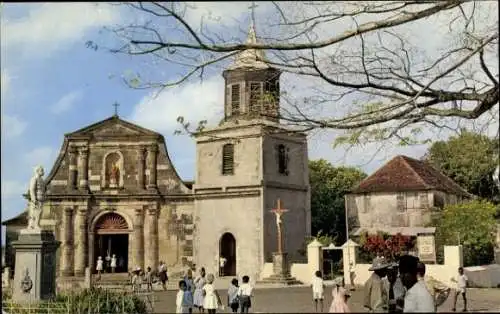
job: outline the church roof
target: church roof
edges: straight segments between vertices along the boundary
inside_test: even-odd
[[[243,69],[266,69],[271,67],[267,63],[262,60],[266,59],[265,55],[264,50],[260,49],[246,49],[237,54],[236,58],[233,64],[228,67],[228,70]],[[257,44],[257,40],[255,28],[252,22],[250,27],[246,42],[246,44]]]
[[[6,226],[9,225],[27,225],[28,221],[28,212],[26,209],[25,211],[18,215],[14,217],[9,219],[2,222],[2,225]]]
[[[70,133],[65,134],[66,137],[85,137],[94,135],[95,136],[149,136],[156,137],[161,136],[161,134],[124,120],[117,115],[114,115],[109,118],[95,123]]]
[[[414,159],[403,155],[398,155],[387,163],[370,176],[363,180],[357,187],[352,190],[352,193],[390,192],[416,191],[431,190],[438,190],[456,195],[471,197],[471,195],[451,179],[443,174],[426,162]]]

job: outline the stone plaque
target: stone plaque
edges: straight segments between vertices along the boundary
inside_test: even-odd
[[[421,261],[424,262],[430,262],[435,263],[436,261],[435,238],[434,234],[419,234],[417,237],[417,243],[418,255]]]

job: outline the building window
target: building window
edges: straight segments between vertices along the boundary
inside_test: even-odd
[[[230,175],[234,174],[234,145],[232,144],[226,144],[223,146],[222,155],[222,174],[225,175]]]
[[[420,207],[423,208],[427,208],[429,207],[429,203],[428,194],[426,193],[422,193],[419,195]]]
[[[366,194],[363,197],[363,208],[362,213],[368,213],[371,207],[371,202],[370,195]]]
[[[281,144],[277,146],[278,162],[278,172],[281,174],[288,175],[288,152],[286,147],[282,144]]]
[[[249,109],[250,107],[250,113],[257,114],[261,113],[262,92],[261,83],[250,83],[250,104]]]
[[[240,84],[234,84],[232,85],[231,86],[231,114],[234,115],[238,115],[240,112]]]
[[[397,198],[397,209],[402,212],[406,211],[406,202],[405,193],[398,193]]]

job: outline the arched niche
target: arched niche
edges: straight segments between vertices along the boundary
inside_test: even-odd
[[[109,152],[105,155],[103,159],[102,176],[102,186],[105,188],[122,188],[124,184],[124,177],[125,173],[124,162],[123,154],[118,150]]]

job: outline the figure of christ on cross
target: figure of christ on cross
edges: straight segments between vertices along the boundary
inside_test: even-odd
[[[281,207],[281,201],[279,198],[277,201],[277,208],[271,210],[276,216],[277,231],[278,247],[278,253],[283,253],[283,231],[282,216],[285,212],[289,211],[288,210]]]

